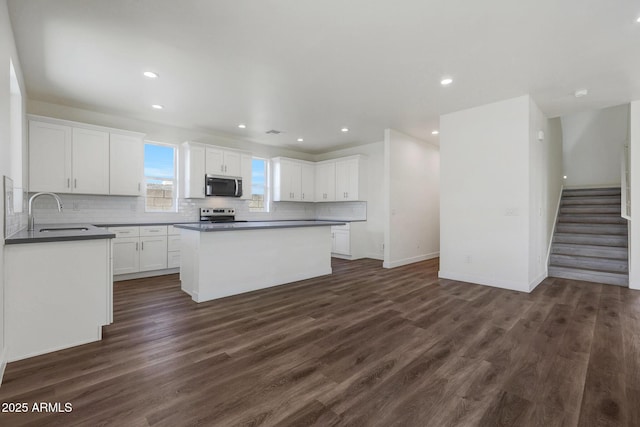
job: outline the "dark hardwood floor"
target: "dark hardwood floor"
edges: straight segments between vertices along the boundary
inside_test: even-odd
[[[619,287],[549,278],[530,294],[437,279],[437,259],[387,271],[376,260],[347,261],[335,260],[333,275],[196,305],[181,289],[176,275],[116,283],[114,324],[105,328],[103,341],[9,364],[0,391],[0,403],[71,402],[73,410],[68,413],[0,413],[0,426],[91,426],[258,426],[546,426],[640,426],[640,293]]]

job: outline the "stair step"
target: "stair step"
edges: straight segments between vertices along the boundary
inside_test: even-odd
[[[627,224],[627,220],[621,217],[619,211],[615,214],[604,214],[600,215],[580,214],[562,214],[558,216],[558,223],[580,223],[603,224],[620,224],[625,225]]]
[[[561,206],[560,210],[560,214],[615,214],[620,215],[621,211],[620,203],[616,205],[575,205]]]
[[[628,286],[628,274],[623,274],[599,272],[566,267],[549,266],[548,273],[550,277],[554,277],[586,281],[598,283],[608,284],[622,286]]]
[[[561,243],[580,244],[598,246],[605,246],[622,247],[626,248],[628,244],[626,235],[610,235],[588,234],[566,233],[561,233],[556,230],[554,238],[554,243]]]
[[[628,260],[621,260],[584,256],[577,256],[557,254],[552,254],[550,258],[550,265],[553,266],[569,267],[573,268],[591,270],[600,272],[623,273],[628,274]]]
[[[600,257],[605,258],[624,260],[628,260],[628,251],[626,247],[595,246],[589,245],[584,245],[561,243],[554,243],[552,246],[552,254],[558,254],[578,256]]]
[[[614,235],[622,235],[626,236],[628,232],[627,226],[623,224],[585,224],[563,223],[558,223],[555,230],[559,233],[568,233],[591,234]]]
[[[588,197],[576,196],[574,197],[563,197],[561,200],[561,206],[580,205],[615,205],[620,206],[621,202],[621,196],[604,196]]]
[[[620,187],[615,187],[613,188],[605,188],[583,189],[567,189],[563,190],[562,197],[573,197],[596,196],[610,196],[621,195],[621,191]]]

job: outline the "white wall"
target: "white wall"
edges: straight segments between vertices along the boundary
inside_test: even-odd
[[[384,197],[381,189],[383,185],[384,151],[384,141],[378,142],[316,155],[314,160],[319,161],[359,154],[366,156],[367,180],[365,184],[367,188],[366,217],[367,221],[365,229],[366,233],[361,237],[365,240],[362,245],[364,249],[363,257],[383,260],[383,250],[385,223]],[[322,203],[316,204],[316,214],[318,219],[331,219],[335,217],[330,214],[336,211],[336,207],[348,205],[343,202],[338,203]],[[344,216],[335,219],[345,219]]]
[[[638,252],[640,252],[640,99],[631,103],[629,116],[630,118],[630,158],[631,180],[631,213],[629,251],[630,268],[629,277],[629,288],[640,290],[640,257]]]
[[[387,225],[385,230],[384,267],[391,268],[437,257],[440,251],[440,211],[439,207],[440,191],[440,155],[438,147],[391,129],[386,129],[384,145],[384,178],[383,193],[387,200],[383,202]]]
[[[529,291],[528,263],[529,221],[529,125],[530,100],[528,95],[441,116],[440,122],[441,178],[441,244],[440,277],[524,291]]]
[[[566,187],[615,186],[620,184],[620,159],[623,146],[628,137],[628,122],[629,104],[603,109],[578,113],[562,117],[563,145],[563,165],[564,173],[567,177],[565,183]]]
[[[20,168],[12,167],[11,162],[12,158],[20,158],[12,151],[11,142],[11,116],[10,105],[11,101],[10,84],[10,60],[13,62],[20,87],[23,94],[25,94],[22,74],[18,58],[8,13],[6,0],[0,0],[0,179],[4,176],[12,176],[12,170],[19,170]],[[4,243],[5,231],[2,225],[2,244],[0,244],[0,370],[3,369],[6,358],[4,320],[4,292],[5,286]],[[4,224],[5,214],[4,197],[0,197],[0,225]],[[26,166],[23,158],[24,170]]]

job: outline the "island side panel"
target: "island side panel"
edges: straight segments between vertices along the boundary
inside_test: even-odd
[[[180,259],[180,271],[181,289],[192,297],[194,301],[198,301],[197,293],[199,273],[200,255],[200,238],[201,232],[185,229],[181,229],[181,239],[180,246],[181,250]]]
[[[109,276],[111,239],[102,239],[9,245],[5,246],[6,284],[5,288],[6,308],[7,344],[10,362],[102,339],[100,327],[110,323],[110,300],[107,295],[111,287]]]
[[[328,226],[290,228],[213,232],[200,232],[197,255],[199,259],[198,277],[190,284],[184,285],[186,289],[193,289],[192,297],[196,302],[201,302],[320,276],[332,273],[331,264],[331,232]],[[187,248],[182,256],[189,256],[196,253]]]

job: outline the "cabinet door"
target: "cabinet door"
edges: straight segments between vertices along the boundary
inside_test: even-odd
[[[109,149],[110,153],[109,158],[110,180],[109,191],[111,195],[122,195],[139,196],[143,194],[142,187],[144,164],[144,147],[142,139],[137,137],[115,134],[110,134],[110,138]]]
[[[242,179],[243,193],[241,199],[250,200],[252,199],[252,156],[248,154],[241,154],[241,175]]]
[[[241,153],[237,152],[230,151],[226,151],[224,154],[224,175],[236,177],[241,177]]]
[[[183,145],[183,198],[205,198],[205,147],[200,145],[188,144]]]
[[[358,172],[359,174],[358,165],[358,159],[350,159],[336,162],[336,187],[336,200],[341,201],[358,200]]]
[[[72,145],[72,170],[73,176],[72,191],[75,193],[88,194],[109,194],[109,135],[107,132],[76,128],[73,128]]]
[[[315,170],[314,165],[305,164],[301,164],[301,181],[300,200],[302,201],[311,202],[315,201]]]
[[[211,175],[225,175],[224,166],[224,153],[222,149],[212,148],[206,147],[206,174]]]
[[[168,254],[167,268],[179,268],[180,266],[180,259],[181,255],[180,251],[169,251]]]
[[[72,127],[33,121],[29,121],[29,192],[35,192],[44,191],[66,193],[71,192]]]
[[[292,162],[290,163],[287,162],[289,166],[288,167],[288,173],[289,187],[291,191],[290,201],[300,201],[301,199],[302,185],[301,181],[302,171],[302,164]]]
[[[333,233],[333,245],[332,252],[337,253],[335,254],[349,255],[351,254],[350,249],[350,232],[343,230],[334,230]]]
[[[336,181],[336,166],[334,162],[319,164],[316,167],[316,181],[315,200],[318,202],[324,202],[335,201]]]
[[[165,269],[167,268],[167,237],[166,236],[150,237],[140,237],[140,272],[145,271]]]
[[[119,238],[113,239],[113,275],[124,274],[139,272],[139,252],[140,246],[138,237],[129,237],[125,238]]]

